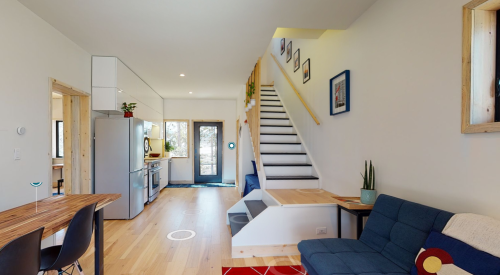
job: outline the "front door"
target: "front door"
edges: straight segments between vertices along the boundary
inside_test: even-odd
[[[194,122],[194,151],[195,155],[194,164],[194,183],[222,183],[222,145],[223,135],[222,122]]]

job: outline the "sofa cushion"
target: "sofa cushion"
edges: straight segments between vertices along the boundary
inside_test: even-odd
[[[346,274],[368,274],[372,275],[379,274],[409,274],[405,270],[392,262],[379,253],[360,241],[348,239],[319,239],[315,240],[309,240],[300,242],[298,246],[303,258],[307,260],[308,264],[312,266],[317,274],[321,275]]]
[[[448,212],[404,200],[386,195],[380,195],[377,200],[365,226],[364,230],[361,236],[360,241],[381,254],[407,272],[409,272],[414,263],[415,258],[432,230],[441,232],[453,214]]]

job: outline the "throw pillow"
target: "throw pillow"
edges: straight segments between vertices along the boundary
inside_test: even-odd
[[[429,236],[420,252],[417,256],[415,263],[411,271],[411,275],[468,275],[472,274],[477,275],[496,275],[500,274],[500,259],[488,253],[478,250],[463,242],[438,232],[432,231]]]

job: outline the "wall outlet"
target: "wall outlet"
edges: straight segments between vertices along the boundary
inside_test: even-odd
[[[327,228],[325,227],[320,227],[316,228],[316,235],[327,234]]]

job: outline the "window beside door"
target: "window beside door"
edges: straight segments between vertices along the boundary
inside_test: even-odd
[[[174,148],[174,150],[170,152],[170,157],[179,158],[187,158],[189,155],[189,120],[165,120],[165,140],[169,142]]]

